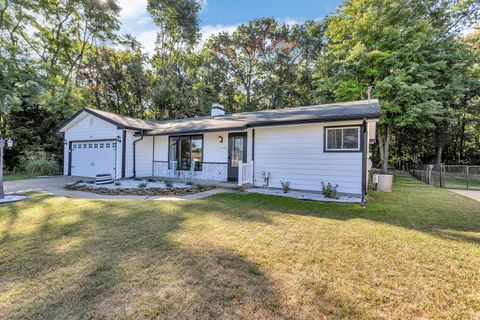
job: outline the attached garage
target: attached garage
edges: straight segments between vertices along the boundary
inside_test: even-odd
[[[134,136],[135,133],[151,129],[152,125],[150,122],[117,115],[104,111],[84,108],[76,114],[59,128],[58,132],[64,135],[64,175],[83,177],[94,177],[98,174],[111,174],[114,179],[133,176],[134,159],[132,149],[135,142],[138,138]],[[146,138],[138,144],[139,149],[145,151],[151,157],[153,151],[147,152],[154,146],[151,138],[148,145],[150,149],[143,148],[142,142],[147,142]],[[136,158],[141,166],[137,166],[140,170],[144,158],[149,159],[146,155]],[[150,163],[143,165],[150,170],[141,171],[152,172],[151,158]]]
[[[110,174],[115,178],[116,167],[117,149],[116,140],[94,140],[92,141],[70,141],[71,149],[70,158],[71,156],[70,174],[73,176],[90,177],[94,177],[98,174]]]

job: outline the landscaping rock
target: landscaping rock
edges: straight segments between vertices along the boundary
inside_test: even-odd
[[[169,188],[108,188],[99,186],[91,185],[84,185],[86,184],[75,182],[77,183],[71,183],[66,185],[64,189],[77,191],[90,192],[98,194],[109,195],[129,195],[152,196],[166,195],[171,196],[178,196],[197,193],[214,189],[217,187],[213,186],[196,185],[186,188],[175,188],[177,187]]]

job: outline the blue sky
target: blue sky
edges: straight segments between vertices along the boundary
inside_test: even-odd
[[[291,24],[298,23],[309,19],[320,20],[327,15],[334,12],[336,8],[341,2],[340,0],[203,0],[203,6],[199,16],[201,27],[202,38],[205,39],[211,35],[223,31],[232,31],[240,24],[259,17],[273,17],[282,22]],[[155,26],[146,10],[147,0],[118,0],[121,7],[120,17],[122,24],[121,32],[135,35],[140,41],[149,53],[153,52],[156,30]]]

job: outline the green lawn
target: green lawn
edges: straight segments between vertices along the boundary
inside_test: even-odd
[[[69,318],[254,319],[307,319],[340,318],[363,319],[479,319],[480,308],[480,204],[445,190],[428,187],[413,179],[399,176],[392,194],[374,193],[366,210],[355,204],[316,203],[254,194],[221,194],[202,200],[179,202],[102,201],[82,200],[36,194],[27,201],[0,207],[0,319],[39,319]]]
[[[15,174],[11,175],[5,175],[4,177],[4,181],[11,181],[18,180],[29,179],[30,177],[29,175],[25,174]]]

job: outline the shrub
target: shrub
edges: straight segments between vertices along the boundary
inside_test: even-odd
[[[44,158],[30,159],[23,164],[25,173],[32,176],[40,176],[55,175],[60,173],[61,169],[58,163],[50,159]]]
[[[143,179],[135,177],[132,179],[135,181],[142,181]]]
[[[194,184],[192,181],[188,181],[187,183],[186,181],[186,185],[191,186],[195,185]]]
[[[290,181],[281,181],[282,189],[283,193],[288,193],[290,190]]]
[[[147,187],[147,183],[143,182],[143,183],[138,184],[138,188],[143,189]]]
[[[115,184],[113,185],[117,186],[121,186],[121,182],[119,181],[117,181],[113,183]]]
[[[167,180],[164,182],[166,187],[168,188],[172,188],[173,186],[173,182],[171,180]]]
[[[147,181],[152,183],[157,182],[157,180],[153,178],[148,178]]]
[[[327,185],[325,185],[322,181],[322,194],[327,198],[335,199],[338,197],[337,193],[338,185],[337,183],[334,187],[331,183],[327,183]]]

